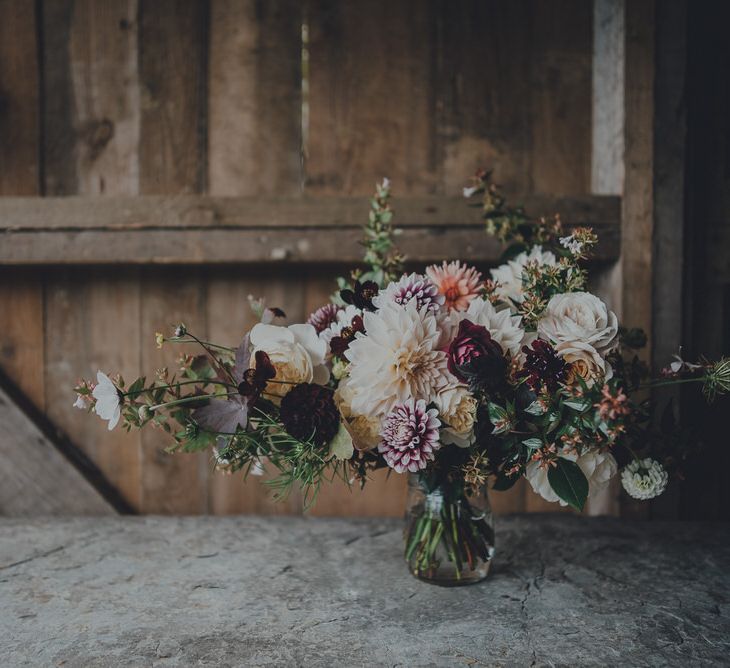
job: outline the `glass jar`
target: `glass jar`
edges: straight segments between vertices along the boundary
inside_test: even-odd
[[[412,574],[422,580],[442,586],[454,586],[476,583],[486,578],[494,551],[494,539],[493,518],[489,502],[486,485],[471,486],[464,483],[463,479],[439,478],[423,474],[409,474],[408,494],[406,511],[405,544],[405,557]]]

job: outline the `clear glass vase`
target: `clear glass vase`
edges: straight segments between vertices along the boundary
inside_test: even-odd
[[[412,574],[423,581],[443,586],[455,586],[476,583],[487,577],[494,550],[494,537],[493,518],[485,484],[476,487],[465,485],[462,479],[437,479],[421,474],[410,474],[406,512],[405,543],[405,557]]]

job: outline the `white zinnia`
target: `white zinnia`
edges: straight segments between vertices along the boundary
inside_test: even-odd
[[[578,456],[574,452],[561,454],[560,457],[573,461],[579,466],[589,483],[589,498],[593,496],[605,488],[609,480],[617,473],[617,464],[615,458],[608,452],[589,450]],[[554,492],[548,480],[548,467],[540,465],[540,461],[532,461],[527,465],[525,474],[533,490],[548,502],[558,502],[562,506],[569,505]]]
[[[365,334],[358,333],[346,352],[345,357],[350,361],[349,382],[356,392],[350,405],[355,412],[364,415],[381,416],[389,412],[396,403],[403,404],[409,399],[431,401],[437,391],[451,380],[447,367],[446,353],[438,349],[440,334],[436,317],[425,307],[418,311],[415,301],[410,301],[404,307],[393,303],[384,305],[378,312],[367,312],[363,314]]]
[[[617,342],[618,322],[616,315],[608,309],[603,301],[591,293],[582,292],[555,294],[550,300],[538,322],[537,329],[539,337],[554,344],[578,342],[591,345],[602,355],[614,348]]]
[[[642,460],[633,460],[623,470],[621,476],[622,485],[628,494],[634,498],[641,500],[653,499],[663,493],[668,483],[668,474],[660,463],[650,458],[646,458]]]
[[[523,252],[508,262],[490,271],[493,280],[498,284],[495,292],[499,298],[508,303],[515,302],[520,304],[523,300],[523,268],[530,262],[535,262],[540,265],[554,266],[558,263],[555,255],[550,251],[543,251],[540,244],[532,247],[529,253]]]
[[[451,329],[444,328],[448,333],[449,343],[457,332],[459,323],[463,320],[468,320],[474,324],[483,326],[488,330],[492,338],[501,346],[504,353],[509,353],[513,358],[518,355],[525,339],[525,332],[521,325],[521,316],[513,315],[509,309],[497,310],[490,301],[480,298],[474,298],[465,312],[454,311],[449,316],[449,324]]]
[[[327,347],[325,342],[318,337],[315,328],[308,324],[295,324],[288,327],[259,323],[253,327],[250,333],[250,342],[252,346],[251,365],[255,364],[255,353],[260,350],[267,353],[276,371],[275,381],[267,385],[266,392],[280,400],[295,384],[308,383],[326,384],[329,379],[329,371],[324,364]]]
[[[93,389],[92,394],[96,401],[94,408],[96,414],[103,419],[108,421],[108,429],[111,431],[118,424],[121,414],[121,398],[118,389],[107,375],[100,371],[97,371],[97,386]]]

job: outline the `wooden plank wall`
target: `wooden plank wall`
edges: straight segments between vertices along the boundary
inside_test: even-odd
[[[515,192],[578,196],[591,191],[591,134],[592,4],[583,0],[465,0],[425,3],[414,0],[312,0],[304,5],[298,1],[171,0],[0,0],[0,195],[176,195],[202,193],[230,196],[285,195],[368,195],[379,178],[390,176],[397,195],[453,195],[478,167],[494,166],[497,178]],[[166,441],[159,433],[108,433],[101,422],[71,409],[73,382],[100,369],[121,371],[126,377],[175,363],[175,352],[155,349],[152,336],[181,320],[201,334],[235,344],[252,322],[245,297],[261,294],[297,321],[328,298],[333,268],[301,267],[260,269],[244,264],[231,267],[45,267],[40,270],[2,268],[0,272],[0,363],[40,408],[85,451],[133,506],[144,513],[299,513],[303,509],[299,495],[275,507],[259,484],[212,474],[207,455],[168,456],[160,452]],[[401,515],[406,481],[379,476],[364,494],[334,487],[323,490],[315,514]],[[551,509],[521,485],[493,500],[498,512]]]

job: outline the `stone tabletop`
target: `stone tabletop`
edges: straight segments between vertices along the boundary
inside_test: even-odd
[[[392,520],[336,520],[281,518],[142,518],[0,521],[0,654],[2,666],[270,666],[694,665],[730,662],[730,525],[628,522],[563,515],[502,517],[497,526],[497,552],[491,577],[478,585],[445,590],[411,578],[402,561],[400,523]]]

